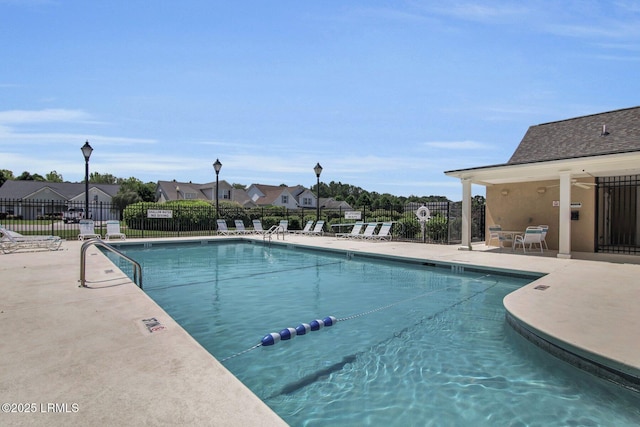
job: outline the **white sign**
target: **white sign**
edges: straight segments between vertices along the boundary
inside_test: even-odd
[[[362,212],[360,211],[346,211],[345,214],[345,219],[354,219],[358,220],[362,219]]]
[[[575,202],[571,203],[570,207],[573,209],[578,209],[582,207],[582,203],[578,202]]]
[[[150,218],[172,218],[172,215],[173,211],[171,210],[155,210],[149,209],[147,212],[147,217]]]

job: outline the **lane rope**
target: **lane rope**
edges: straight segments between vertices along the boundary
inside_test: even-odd
[[[326,327],[332,326],[339,322],[351,320],[387,309],[403,303],[411,301],[440,292],[449,290],[459,287],[451,285],[441,289],[433,290],[386,305],[375,308],[367,311],[342,318],[337,318],[333,316],[328,316],[321,319],[315,319],[308,323],[300,323],[296,328],[291,327],[285,328],[278,332],[272,332],[266,335],[262,338],[260,343],[220,360],[223,362],[247,353],[260,347],[274,345],[281,341],[287,341],[299,335],[305,335],[311,331],[318,331]],[[497,285],[498,281],[491,286],[481,291],[477,292],[445,309],[445,311],[458,305],[480,294]],[[474,280],[478,280],[492,275],[488,274]]]

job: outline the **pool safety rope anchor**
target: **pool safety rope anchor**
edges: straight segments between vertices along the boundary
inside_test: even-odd
[[[292,339],[298,335],[304,335],[311,331],[317,331],[325,327],[330,327],[338,322],[337,318],[333,316],[328,316],[322,319],[316,319],[307,324],[308,323],[302,323],[294,328],[290,327],[283,329],[279,332],[272,332],[264,336],[261,341],[261,346],[270,346],[275,344],[282,340],[283,341]]]

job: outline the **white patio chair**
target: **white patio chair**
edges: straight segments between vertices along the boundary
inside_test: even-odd
[[[120,231],[120,222],[115,220],[110,220],[106,222],[107,231],[105,235],[105,239],[108,240],[112,238],[118,238],[122,240],[126,240],[126,235]]]
[[[224,219],[219,219],[216,221],[217,227],[217,233],[223,235],[229,235],[234,234],[236,233],[228,229],[226,222]]]
[[[359,222],[354,223],[352,230],[348,233],[338,233],[337,232],[336,237],[341,238],[358,238],[361,233],[364,223],[361,221],[357,221]]]
[[[313,226],[314,222],[313,220],[309,220],[305,225],[305,227],[301,230],[295,230],[291,232],[294,234],[305,234],[311,231],[311,230]]]
[[[310,235],[322,235],[323,233],[323,229],[325,221],[321,220],[320,220],[318,221],[317,221],[313,229],[307,231],[303,231],[299,234]]]
[[[536,243],[540,248],[540,252],[543,252],[542,239],[542,228],[535,226],[529,226],[525,231],[525,235],[517,235],[514,240],[514,250],[519,246],[517,245],[522,245],[524,251],[526,254],[526,246],[528,243],[530,251]]]
[[[490,225],[489,228],[489,239],[487,245],[491,247],[491,241],[496,240],[499,246],[502,247],[502,243],[500,240],[500,233],[498,233],[502,230],[502,226],[495,224],[497,225]]]
[[[383,223],[378,232],[378,233],[367,237],[367,239],[374,240],[391,240],[392,237],[390,233],[392,226],[392,222],[387,222]]]
[[[281,220],[279,224],[280,228],[281,226],[280,231],[282,231],[284,233],[288,233],[288,220]]]
[[[491,241],[497,239],[500,248],[504,248],[504,242],[510,242],[513,248],[514,243],[512,234],[502,233],[502,227],[499,225],[490,225],[489,228],[490,235],[489,237],[488,246],[491,246]]]
[[[253,225],[253,231],[254,233],[264,235],[266,232],[266,230],[264,230],[260,219],[255,219],[252,221]]]
[[[242,220],[236,219],[234,222],[236,230],[235,229],[236,234],[249,234],[253,232],[252,230],[247,230],[244,225],[244,223]]]
[[[95,224],[93,220],[85,219],[79,220],[79,227],[80,231],[78,236],[78,240],[81,240],[94,238],[101,239],[101,235],[95,232]]]
[[[352,236],[355,237],[365,239],[369,238],[375,234],[375,231],[378,225],[378,223],[368,223],[363,233],[356,236]]]
[[[541,239],[542,243],[548,251],[548,246],[546,242],[546,235],[548,231],[549,227],[548,225],[539,225],[540,228],[542,228],[542,235]]]
[[[45,235],[33,235],[25,236],[19,233],[0,227],[0,233],[2,236],[0,239],[0,245],[4,253],[10,253],[22,249],[34,249],[39,248],[51,250],[56,250],[60,247],[62,240],[59,236]]]

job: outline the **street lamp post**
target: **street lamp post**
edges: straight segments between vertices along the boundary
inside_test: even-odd
[[[89,160],[93,150],[88,141],[88,139],[81,148],[82,153],[85,159],[85,208],[84,217],[86,220],[89,216]]]
[[[213,165],[216,175],[215,197],[216,207],[216,220],[218,219],[219,205],[219,173],[221,169],[222,165],[218,158],[214,164]]]
[[[318,221],[320,216],[320,175],[323,169],[319,162],[318,162],[314,168],[314,171],[316,175],[317,179],[317,216],[316,221]]]

